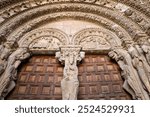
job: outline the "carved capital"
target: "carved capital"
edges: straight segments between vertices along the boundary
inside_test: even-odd
[[[84,58],[85,54],[84,52],[80,52],[82,47],[79,45],[68,45],[66,46],[60,46],[60,51],[58,52],[56,52],[56,57],[61,63],[67,65],[65,64],[69,65],[67,64],[73,64],[77,65],[77,62],[79,62]]]

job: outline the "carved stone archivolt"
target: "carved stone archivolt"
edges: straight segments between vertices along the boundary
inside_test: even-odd
[[[63,101],[64,100],[76,100],[77,98],[79,87],[78,72],[77,63],[81,61],[84,58],[85,54],[84,52],[80,52],[81,48],[81,46],[79,45],[67,45],[69,46],[64,46],[60,47],[60,52],[56,52],[56,58],[63,64],[64,64],[63,78],[61,82],[62,94]]]
[[[56,56],[64,65],[64,76],[62,80],[62,85],[63,99],[77,99],[78,88],[79,82],[77,77],[78,73],[77,63],[83,59],[84,55],[81,50],[94,52],[98,50],[106,50],[110,51],[108,55],[112,58],[116,60],[122,71],[121,74],[125,81],[123,85],[124,89],[132,95],[133,99],[150,99],[150,29],[150,19],[149,21],[150,13],[150,3],[146,0],[76,0],[25,0],[21,1],[15,0],[14,1],[13,5],[11,0],[4,0],[0,2],[0,40],[2,40],[0,47],[0,96],[2,99],[14,88],[17,71],[17,68],[23,60],[27,59],[31,54],[30,52],[39,51],[39,54],[43,54],[43,49],[47,53],[59,51]],[[100,28],[88,29],[82,30],[74,35],[73,38],[61,31],[57,29],[39,29],[42,25],[51,23],[61,19],[70,19],[81,20],[92,22],[102,27]],[[72,87],[69,90],[68,87]]]
[[[129,33],[136,33],[137,31],[141,31],[142,33],[142,30],[136,25],[135,24],[137,23],[135,23],[130,20],[129,20],[121,14],[114,11],[112,11],[108,9],[102,8],[99,6],[98,7],[89,5],[89,7],[87,4],[85,5],[80,4],[80,10],[79,8],[79,4],[75,4],[75,3],[73,4],[62,4],[55,6],[56,5],[46,6],[40,6],[37,11],[37,9],[32,9],[32,12],[26,12],[24,13],[20,16],[16,16],[16,18],[11,20],[12,21],[3,24],[0,29],[1,35],[9,35],[10,31],[12,34],[12,30],[15,28],[15,29],[18,28],[18,25],[15,25],[19,23],[17,22],[24,23],[26,22],[22,22],[26,19],[23,19],[28,17],[28,19],[31,18],[30,20],[34,19],[33,14],[34,16],[38,13],[36,12],[40,12],[41,13],[37,16],[39,16],[43,17],[40,15],[43,14],[46,12],[46,13],[51,11],[61,11],[61,12],[67,9],[67,11],[72,10],[70,11],[75,10],[77,12],[81,11],[85,12],[83,11],[89,11],[89,13],[97,12],[95,13],[98,15],[104,16],[104,15],[108,18],[106,19],[112,18],[109,20],[114,20],[115,23],[121,25],[121,26],[124,25],[123,28],[124,28],[129,31],[127,32]],[[6,27],[10,29],[6,31]],[[31,27],[31,25],[27,25],[30,27]],[[118,14],[120,14],[119,16],[118,18]],[[35,17],[37,18],[39,17]],[[58,7],[59,6],[61,7]],[[126,25],[127,24],[129,25]],[[131,31],[132,29],[132,32]]]

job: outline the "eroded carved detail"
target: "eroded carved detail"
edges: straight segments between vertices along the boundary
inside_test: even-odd
[[[30,54],[27,48],[18,48],[17,50],[12,53],[9,57],[7,61],[8,61],[7,64],[5,71],[3,73],[0,78],[1,79],[0,82],[0,98],[3,99],[7,96],[7,95],[15,86],[15,81],[17,78],[17,69],[19,65],[20,65],[22,61],[31,56],[30,55]]]
[[[122,77],[126,80],[125,81],[123,85],[123,88],[132,95],[133,99],[149,99],[149,93],[144,90],[143,84],[140,79],[138,74],[137,73],[137,72],[132,63],[132,59],[129,54],[126,50],[119,48],[121,49],[116,48],[118,49],[113,49],[110,53],[109,51],[109,56],[114,59],[115,59],[118,64],[120,67],[122,71],[121,73]]]
[[[48,49],[50,50],[59,49],[59,45],[65,45],[69,43],[68,38],[68,36],[63,32],[57,29],[45,28],[47,29],[40,29],[34,30],[31,32],[26,34],[19,42],[19,47],[29,47],[31,49]]]
[[[83,50],[90,50],[88,49],[93,50],[100,50],[98,49],[102,50],[101,49],[107,50],[110,49],[110,44],[103,38],[96,36],[90,36],[86,38],[81,40],[80,43],[80,44],[83,48]]]
[[[58,50],[60,45],[62,45],[62,44],[59,39],[58,39],[54,37],[42,37],[39,39],[37,39],[32,42],[29,47],[31,49],[38,49],[36,50],[40,49],[53,50]]]
[[[104,31],[103,29],[97,28],[88,28],[90,29],[86,29],[81,31],[75,35],[73,40],[75,45],[81,45],[83,50],[108,50],[112,47],[111,46],[113,46],[121,45],[121,43],[119,39],[114,35],[108,31]],[[110,44],[111,42],[111,45]]]
[[[73,3],[75,4],[61,4],[56,6],[54,5],[50,6],[52,7],[47,6],[38,8],[38,10],[38,12],[37,10],[37,9],[33,9],[32,12],[28,12],[24,13],[20,16],[18,16],[14,19],[11,20],[11,22],[7,22],[7,23],[1,26],[0,35],[6,35],[7,32],[7,35],[11,34],[14,27],[18,28],[17,27],[18,22],[22,23],[24,22],[22,22],[24,18],[28,17],[32,17],[33,14],[37,14],[37,11],[38,13],[39,11],[41,15],[43,13],[41,12],[52,11],[61,11],[67,9],[69,12],[69,9],[78,11],[89,11],[89,13],[96,12],[96,14],[101,14],[114,20],[115,22],[116,20],[118,24],[123,25],[123,27],[130,33],[128,34],[132,33],[130,34],[136,33],[137,30],[142,32],[142,30],[137,25],[136,26],[134,22],[131,22],[131,20],[129,20],[119,13],[120,15],[120,16],[119,18],[117,12],[111,11],[113,10],[105,9],[100,7],[94,6],[89,6],[86,4],[87,5],[81,4],[77,4]],[[10,29],[7,31],[6,31],[6,27]],[[28,27],[32,27],[30,26],[33,25],[33,22],[32,24],[28,26]],[[62,9],[60,10],[60,6]]]
[[[1,75],[4,71],[6,67],[7,63],[7,60],[10,54],[12,53],[13,49],[14,42],[8,41],[4,43],[5,44],[0,45],[0,77]]]
[[[79,85],[78,74],[77,62],[80,62],[84,57],[85,52],[84,54],[84,52],[80,52],[81,48],[81,46],[74,46],[70,45],[68,46],[60,47],[60,52],[57,52],[56,54],[56,58],[66,66],[64,66],[64,70],[63,74],[64,72],[63,78],[61,82],[62,94],[63,100],[76,100],[77,98]]]
[[[128,49],[129,54],[131,55],[133,67],[136,69],[139,76],[144,86],[143,87],[148,93],[150,96],[150,66],[148,66],[146,61],[144,60],[142,56],[139,55],[137,49],[132,46],[131,45]]]
[[[149,65],[150,65],[150,46],[148,42],[144,44],[141,46],[141,47],[144,52],[146,59]]]

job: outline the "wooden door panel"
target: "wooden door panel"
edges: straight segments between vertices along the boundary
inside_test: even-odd
[[[18,79],[16,83],[16,87],[15,88],[6,99],[38,99],[53,99],[57,100],[58,99],[62,99],[62,94],[60,86],[60,82],[63,76],[63,66],[56,60],[54,56],[33,56],[33,57],[29,59],[29,61],[21,65],[21,66],[18,71]],[[78,77],[80,82],[78,99],[95,99],[99,100],[104,99],[131,99],[130,95],[127,94],[122,88],[123,80],[122,80],[120,75],[119,68],[116,63],[112,62],[106,55],[86,55],[86,56],[82,63],[78,66],[79,68],[79,73]]]
[[[16,87],[15,88],[6,99],[46,99],[62,99],[62,95],[60,86],[60,82],[63,76],[63,66],[61,66],[59,62],[56,60],[54,56],[32,56],[34,57],[30,58],[28,62],[21,65],[21,66],[18,72],[18,79],[16,83]]]
[[[79,77],[80,85],[78,99],[99,99],[115,99],[119,100],[124,99],[131,99],[131,96],[124,91],[122,87],[123,83],[123,81],[121,78],[119,69],[118,65],[114,62],[113,62],[105,55],[86,55],[84,60],[83,61],[79,66]]]

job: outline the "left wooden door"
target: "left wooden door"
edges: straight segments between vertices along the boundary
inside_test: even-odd
[[[56,60],[54,56],[34,56],[28,60],[26,63],[22,64],[18,70],[18,78],[16,82],[16,86],[12,92],[5,98],[8,99],[21,99],[19,100],[25,99],[30,100],[34,99],[42,100],[40,99],[55,100],[60,100],[62,99],[62,95],[60,86],[60,82],[63,76],[63,66]]]

